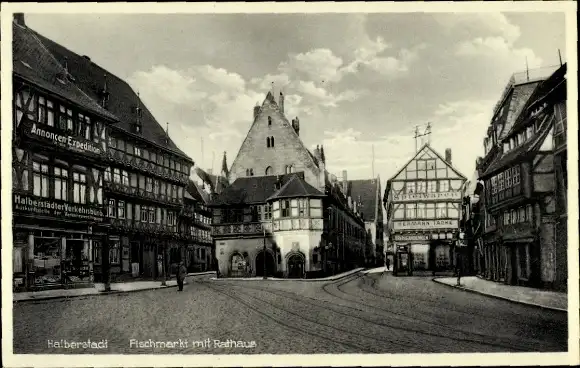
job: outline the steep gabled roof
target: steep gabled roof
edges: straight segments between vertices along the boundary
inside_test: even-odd
[[[408,160],[398,172],[389,179],[389,181],[394,179],[414,160],[422,153],[427,150],[441,160],[457,175],[462,179],[466,180],[466,177],[462,174],[451,164],[446,161],[438,152],[431,148],[429,144],[426,142],[412,158]]]
[[[304,172],[295,173],[277,176],[276,175],[268,176],[259,176],[241,177],[237,179],[221,193],[217,195],[211,200],[210,205],[216,206],[225,205],[235,205],[261,203],[266,203],[267,199],[280,189],[276,187],[277,182],[283,186],[294,176],[304,179]]]
[[[539,132],[531,139],[530,139],[521,145],[502,155],[498,155],[483,174],[481,178],[486,178],[502,170],[515,161],[520,162],[530,155],[532,155],[538,151],[552,128],[551,120],[554,118],[553,115],[546,118],[541,127]]]
[[[320,168],[319,162],[310,151],[306,147],[302,141],[299,136],[288,121],[284,114],[280,109],[271,91],[269,91],[264,100],[258,112],[255,116],[251,126],[248,130],[245,137],[235,158],[232,162],[232,166],[230,167],[230,171],[233,166],[237,161],[245,143],[248,139],[250,133],[254,127],[261,115],[264,107],[267,103],[273,106],[275,111],[282,119],[282,124],[287,130],[289,134],[293,135],[299,143],[299,146],[307,152],[315,167]]]
[[[66,70],[44,46],[41,41],[37,38],[35,33],[26,27],[13,23],[13,73],[18,76],[79,106],[84,108],[89,111],[114,121],[118,120],[113,114],[103,108],[93,99],[86,94],[72,81],[67,78]]]
[[[190,194],[193,199],[199,202],[206,204],[209,202],[209,197],[207,193],[197,186],[199,185],[192,180],[190,178],[186,187],[186,192]]]
[[[173,152],[190,161],[189,157],[179,149],[173,141],[167,137],[167,133],[140,99],[136,92],[123,80],[88,59],[43,36],[36,32],[32,31],[56,60],[67,60],[69,73],[75,78],[75,82],[81,90],[95,101],[101,101],[100,93],[105,83],[105,76],[110,97],[106,109],[120,120],[116,127],[135,137],[141,137],[157,145]],[[140,120],[142,127],[141,134],[134,134],[132,127],[137,118],[136,109],[138,105],[142,110],[142,116]]]
[[[307,197],[323,197],[326,195],[321,192],[309,184],[302,178],[297,175],[292,174],[291,178],[275,193],[266,200],[268,201],[278,199],[286,198]]]
[[[362,208],[358,208],[363,214],[365,221],[370,222],[376,221],[377,213],[377,206],[381,206],[379,199],[380,178],[372,179],[352,180],[348,182],[348,187],[347,194],[355,201],[360,201],[362,204]]]
[[[516,120],[511,130],[506,137],[506,138],[510,137],[513,133],[517,133],[529,120],[530,111],[538,107],[539,103],[543,102],[546,97],[560,89],[562,89],[565,96],[566,91],[566,80],[565,78],[567,70],[567,64],[565,64],[554,72],[550,77],[539,84],[527,101]]]

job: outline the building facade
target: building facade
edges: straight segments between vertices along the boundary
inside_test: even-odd
[[[395,252],[394,273],[410,273],[414,270],[428,270],[432,272],[451,269],[455,264],[455,251],[459,230],[459,223],[462,200],[461,190],[466,178],[451,165],[451,150],[447,149],[445,160],[426,143],[416,154],[398,173],[388,180],[384,197],[387,216],[387,226],[388,238]]]
[[[193,161],[177,147],[131,87],[127,83],[96,64],[87,56],[82,56],[24,26],[25,34],[43,50],[46,59],[60,65],[66,76],[66,81],[79,90],[79,94],[115,120],[115,124],[103,131],[100,139],[107,140],[99,157],[99,164],[103,169],[98,176],[78,176],[73,173],[72,180],[86,180],[88,184],[92,177],[101,184],[99,195],[103,203],[101,207],[106,235],[102,238],[91,242],[90,264],[96,281],[103,280],[102,269],[109,269],[113,280],[138,277],[155,278],[162,276],[170,267],[170,261],[175,260],[181,246],[178,219],[184,205],[184,195]],[[70,108],[46,104],[46,116],[56,116],[70,126],[82,129],[94,118]],[[32,68],[40,74],[45,70]],[[23,41],[19,40],[15,45],[16,49]],[[65,175],[61,171],[50,175]]]
[[[536,84],[532,93],[519,113],[514,123],[501,141],[496,158],[481,175],[485,188],[486,216],[485,215],[486,233],[494,238],[495,252],[488,252],[491,259],[489,270],[493,279],[509,284],[553,288],[565,288],[567,275],[557,271],[567,263],[566,245],[558,246],[556,240],[556,228],[559,218],[557,206],[559,193],[555,168],[557,159],[554,154],[554,145],[556,140],[554,136],[555,126],[565,119],[566,85],[565,80],[566,66],[564,65],[553,73],[550,77]]]
[[[172,254],[170,258],[170,263],[176,264],[180,261],[184,262],[188,272],[203,272],[213,270],[213,244],[211,234],[211,226],[212,214],[211,209],[207,207],[208,197],[198,185],[190,180],[186,189],[183,208],[178,217],[180,234],[180,238],[182,245],[179,254]]]
[[[359,204],[347,194],[347,181],[340,182],[326,171],[324,149],[318,146],[312,154],[303,144],[299,137],[300,127],[298,117],[289,122],[284,115],[284,97],[282,93],[277,103],[270,91],[261,106],[254,107],[253,123],[230,169],[224,157],[220,179],[225,178],[225,188],[213,195],[210,205],[213,209],[213,234],[216,250],[216,257],[220,274],[225,276],[264,275],[286,277],[307,277],[326,272],[337,272],[364,262],[365,227]],[[218,186],[209,182],[210,186]]]
[[[356,200],[360,205],[360,210],[363,215],[368,241],[364,253],[364,264],[370,267],[375,266],[380,266],[384,264],[385,251],[384,244],[384,220],[382,202],[382,192],[379,175],[377,178],[372,179],[348,180],[347,195]],[[347,172],[343,170],[343,178],[346,178]]]
[[[54,288],[91,286],[94,282],[93,247],[105,234],[104,219],[104,172],[108,146],[107,135],[109,129],[119,121],[116,117],[82,92],[76,85],[66,66],[54,59],[31,30],[26,27],[23,15],[16,14],[13,24],[13,134],[12,138],[13,246],[14,291],[39,290]]]

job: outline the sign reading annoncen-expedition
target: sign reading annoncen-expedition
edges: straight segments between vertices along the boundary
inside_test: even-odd
[[[424,229],[437,229],[458,228],[458,220],[452,220],[447,219],[443,220],[427,220],[405,221],[393,221],[393,229],[398,230]]]
[[[86,154],[99,155],[104,153],[99,144],[89,140],[86,140],[80,137],[74,137],[67,134],[63,134],[54,127],[43,125],[39,126],[35,123],[24,122],[23,124],[26,135],[27,135],[33,138],[51,142],[55,145],[68,149],[72,151]]]
[[[395,195],[393,201],[410,201],[433,200],[461,200],[461,192],[457,191],[453,191],[451,192],[413,193],[407,194],[403,194]]]
[[[102,209],[83,204],[78,204],[62,202],[48,199],[39,198],[21,194],[13,194],[14,202],[13,210],[16,212],[32,213],[42,215],[72,219],[96,221],[102,221],[103,217],[103,213]]]

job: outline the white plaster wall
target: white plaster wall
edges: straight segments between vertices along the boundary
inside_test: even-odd
[[[296,250],[304,254],[305,258],[305,271],[311,271],[321,269],[312,264],[312,252],[314,248],[318,246],[323,232],[318,230],[314,231],[310,230],[294,230],[292,231],[279,231],[274,233],[274,237],[278,246],[281,250],[282,258],[281,271],[285,272],[287,269],[286,256],[293,251],[293,243],[298,242],[298,247]]]

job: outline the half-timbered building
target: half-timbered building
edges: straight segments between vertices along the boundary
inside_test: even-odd
[[[14,290],[35,290],[53,288],[89,286],[93,283],[93,249],[95,244],[105,234],[103,206],[105,201],[104,186],[104,177],[108,147],[107,132],[118,121],[117,117],[88,96],[77,86],[75,77],[71,74],[66,60],[59,61],[47,50],[34,32],[27,28],[22,14],[16,14],[13,23],[13,131],[12,142],[13,160],[12,164],[13,251]]]
[[[566,247],[561,253],[556,249],[557,196],[556,191],[554,147],[554,129],[557,121],[561,121],[565,110],[565,79],[566,67],[562,66],[548,78],[535,84],[533,92],[520,110],[508,132],[501,141],[498,155],[481,176],[484,181],[486,209],[486,230],[494,236],[501,255],[500,262],[491,262],[490,271],[503,276],[500,281],[510,284],[545,287],[554,287],[559,283],[565,283],[556,270],[560,263],[566,264]]]
[[[254,108],[253,122],[230,169],[224,157],[219,183],[212,183],[213,179],[201,172],[202,176],[215,191],[210,204],[213,209],[213,234],[220,274],[226,276],[262,275],[286,277],[310,277],[324,272],[333,273],[364,263],[364,249],[366,238],[365,225],[357,199],[349,196],[347,179],[340,181],[325,170],[326,159],[322,147],[318,147],[312,152],[305,147],[299,136],[300,126],[298,118],[288,121],[284,113],[284,97],[282,92],[277,103],[272,95],[269,91],[262,105]]]
[[[102,198],[104,206],[103,211],[107,228],[106,243],[94,240],[92,257],[96,279],[102,279],[103,263],[108,262],[113,279],[137,277],[153,278],[160,277],[169,267],[170,254],[181,254],[173,250],[180,247],[178,217],[184,202],[184,194],[193,161],[178,148],[161,125],[143,103],[138,94],[124,81],[95,63],[87,56],[82,56],[24,26],[23,32],[36,42],[49,60],[60,65],[67,74],[66,81],[78,89],[83,98],[97,105],[100,110],[117,121],[105,134],[107,141],[100,159],[105,168],[100,176],[103,187]],[[46,104],[47,117],[53,108],[55,114],[74,126],[75,122],[89,119],[84,115],[80,115],[73,110]],[[35,57],[34,50],[23,49],[23,53],[29,53],[31,58]],[[108,259],[103,260],[102,248],[108,249]],[[15,43],[15,47],[21,47],[22,42]]]
[[[414,270],[427,270],[434,271],[451,269],[455,264],[455,247],[458,239],[460,211],[462,200],[461,190],[466,178],[452,166],[450,149],[446,149],[445,158],[439,155],[429,144],[425,144],[387,183],[384,197],[387,214],[387,227],[388,237],[395,252],[394,273],[410,273]]]

